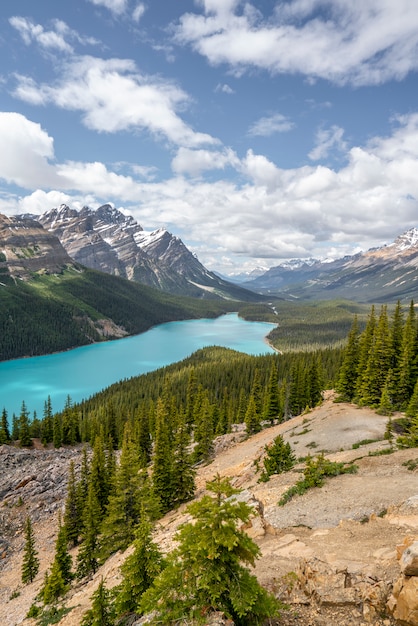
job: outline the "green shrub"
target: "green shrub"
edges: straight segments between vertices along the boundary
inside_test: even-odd
[[[288,502],[296,495],[302,495],[310,488],[322,486],[325,478],[349,473],[355,473],[358,467],[352,464],[346,465],[342,462],[338,463],[325,458],[323,452],[314,459],[308,455],[306,462],[306,466],[304,470],[304,478],[297,481],[297,483],[286,491],[278,502],[279,506],[283,506]]]
[[[296,458],[289,443],[286,443],[281,435],[278,435],[273,441],[271,445],[265,447],[266,456],[263,460],[264,468],[260,478],[260,482],[267,482],[272,474],[279,474],[290,470],[294,465],[296,461]]]

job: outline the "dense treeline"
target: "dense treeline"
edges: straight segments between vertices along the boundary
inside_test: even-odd
[[[0,361],[25,356],[35,356],[64,350],[89,343],[114,338],[115,334],[104,335],[99,320],[107,319],[119,326],[128,334],[137,334],[163,322],[201,317],[213,317],[237,308],[237,303],[222,301],[207,301],[170,295],[149,287],[110,275],[90,270],[78,271],[71,269],[58,276],[38,276],[29,282],[20,282],[0,286]]]
[[[344,345],[353,320],[353,314],[357,315],[359,327],[363,329],[370,306],[358,303],[344,300],[305,302],[274,301],[273,306],[276,314],[275,319],[271,316],[257,319],[265,319],[265,321],[275,321],[279,325],[270,332],[268,337],[271,344],[279,350],[285,351],[316,350],[331,346],[340,348]]]
[[[361,333],[355,317],[345,350],[341,369],[336,387],[341,399],[376,408],[383,414],[390,415],[395,411],[413,411],[409,406],[418,392],[418,326],[414,304],[412,301],[407,311],[398,303],[390,315],[385,304],[378,314],[372,306],[365,329]]]

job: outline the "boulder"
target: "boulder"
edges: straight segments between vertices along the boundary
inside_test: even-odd
[[[393,614],[394,618],[402,623],[408,624],[408,626],[418,626],[418,577],[413,577],[401,578],[394,586],[392,601],[388,606],[388,608],[394,605]]]
[[[400,559],[400,563],[401,571],[405,576],[418,576],[418,541],[415,541],[404,550]]]

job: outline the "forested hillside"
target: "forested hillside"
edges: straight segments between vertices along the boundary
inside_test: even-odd
[[[417,403],[418,385],[418,334],[417,319],[414,304],[412,301],[407,311],[399,302],[390,315],[386,305],[382,305],[379,314],[374,306],[372,306],[365,329],[360,333],[357,318],[355,318],[350,332],[342,366],[337,385],[337,389],[342,400],[354,402],[376,408],[381,412],[388,415],[395,411],[405,411],[416,414],[416,409],[411,406]]]
[[[0,361],[25,356],[35,356],[65,350],[73,347],[142,332],[154,325],[169,321],[202,317],[212,317],[236,309],[238,304],[231,301],[207,301],[170,295],[146,286],[113,276],[92,270],[70,268],[60,274],[35,276],[29,281],[8,281],[0,286]]]

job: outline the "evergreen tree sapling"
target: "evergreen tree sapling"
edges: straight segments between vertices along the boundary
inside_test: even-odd
[[[274,440],[271,445],[265,447],[266,456],[263,458],[264,469],[259,480],[266,483],[272,475],[288,471],[293,467],[296,461],[296,458],[289,443],[284,441],[282,435],[278,435]]]
[[[77,566],[76,577],[80,579],[97,571],[99,564],[99,555],[100,545],[99,541],[100,523],[102,515],[95,488],[92,481],[90,480],[87,499],[83,514],[83,521],[82,542],[77,557]]]
[[[279,606],[274,597],[261,587],[255,576],[250,573],[246,565],[253,566],[260,553],[258,546],[238,525],[248,521],[252,508],[232,497],[240,491],[232,487],[228,479],[223,479],[219,476],[207,484],[207,488],[214,496],[208,495],[190,505],[187,510],[194,519],[194,523],[184,524],[177,533],[178,548],[169,556],[167,565],[142,598],[141,609],[144,613],[157,610],[156,622],[167,624],[188,618],[198,619],[212,610],[223,612],[239,626],[254,626],[262,623],[264,619],[278,614]]]
[[[61,523],[61,518],[59,518],[59,529],[55,546],[55,551],[54,564],[56,563],[57,570],[61,573],[62,578],[65,586],[73,579],[72,568],[72,558],[68,550],[68,539],[66,526]]]
[[[136,538],[133,545],[134,549],[133,553],[129,555],[121,567],[121,571],[123,578],[122,582],[117,589],[116,601],[115,601],[117,616],[132,613],[140,614],[140,606],[140,602],[143,594],[150,587],[154,580],[160,573],[163,567],[163,560],[159,549],[152,539],[152,525],[144,516],[136,532]]]
[[[30,517],[26,518],[24,534],[25,536],[25,541],[21,575],[22,584],[31,583],[34,579],[39,570],[39,563],[38,554],[35,547],[35,542],[33,529]]]
[[[103,578],[102,578],[96,590],[92,596],[92,607],[84,615],[80,626],[113,626],[115,623],[115,614],[112,596],[111,592],[106,587]]]

